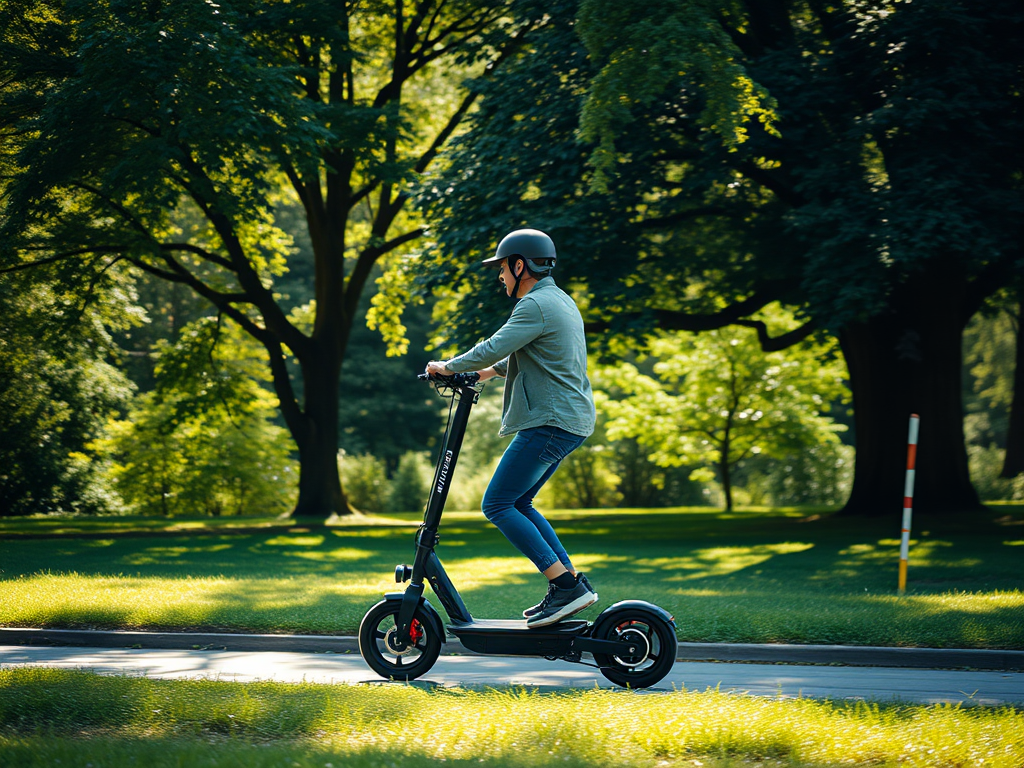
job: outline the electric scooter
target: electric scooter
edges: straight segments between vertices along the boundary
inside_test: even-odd
[[[625,600],[606,608],[593,622],[571,618],[542,628],[528,628],[525,620],[476,619],[471,615],[435,552],[440,521],[472,408],[479,398],[478,373],[467,373],[444,377],[421,374],[419,379],[431,381],[440,395],[452,398],[448,422],[423,520],[415,536],[415,557],[412,565],[397,565],[395,572],[396,583],[410,582],[404,591],[390,592],[367,612],[360,625],[358,640],[361,655],[372,670],[384,678],[407,681],[426,674],[437,660],[447,632],[459,639],[464,647],[480,654],[534,656],[585,664],[598,668],[607,679],[622,687],[643,688],[659,683],[671,669],[676,657],[677,643],[674,619],[664,609],[643,600]],[[424,598],[425,584],[429,584],[449,617],[447,626],[433,605]],[[583,660],[583,653],[592,654],[593,663]]]

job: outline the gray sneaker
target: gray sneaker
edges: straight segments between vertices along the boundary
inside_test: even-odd
[[[552,625],[583,610],[598,601],[598,596],[579,580],[573,589],[560,589],[551,582],[547,595],[540,605],[540,610],[528,618],[526,623],[528,628],[537,628]]]
[[[527,619],[541,611],[544,601],[524,610],[521,614]],[[591,585],[585,574],[578,572],[575,576],[577,584],[582,583],[597,597],[597,594]]]

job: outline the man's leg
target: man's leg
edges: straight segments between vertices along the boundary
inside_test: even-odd
[[[567,553],[560,541],[553,527],[533,505],[533,501],[536,495],[557,469],[561,462],[560,460],[550,465],[535,485],[515,501],[514,506],[538,531],[558,558],[558,562],[553,565],[543,573],[550,580],[565,572],[575,574],[575,570]]]
[[[531,560],[539,571],[543,572],[560,562],[559,556],[534,524],[516,506],[516,502],[530,491],[545,475],[550,476],[548,471],[555,462],[543,461],[541,455],[550,437],[541,430],[537,429],[519,432],[504,453],[484,495],[482,508],[487,519],[493,523],[519,551]]]

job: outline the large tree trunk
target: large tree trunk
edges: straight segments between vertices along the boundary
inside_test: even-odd
[[[1016,335],[1015,356],[1015,366],[1010,414],[1006,442],[1006,450],[1001,477],[1012,478],[1024,472],[1024,289],[1018,292],[1019,301],[1015,326]]]
[[[304,428],[294,435],[298,446],[300,466],[299,496],[292,517],[326,519],[334,515],[345,515],[353,512],[342,489],[338,464],[338,388],[341,363],[326,352],[302,363],[304,391]]]
[[[964,439],[961,388],[961,337],[966,320],[973,312],[965,296],[965,282],[958,270],[936,267],[915,276],[891,295],[888,311],[863,322],[849,324],[839,336],[849,369],[855,414],[856,465],[852,493],[843,513],[866,516],[899,515],[903,501],[909,417],[916,412],[921,419],[913,506],[916,514],[931,516],[942,514],[979,512],[984,509],[971,485]]]

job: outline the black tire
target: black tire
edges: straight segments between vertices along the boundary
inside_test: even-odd
[[[669,673],[675,661],[678,645],[674,627],[655,613],[638,608],[626,608],[598,620],[591,634],[594,638],[606,640],[635,639],[641,644],[641,654],[632,658],[619,658],[613,655],[593,654],[603,676],[614,683],[627,688],[645,688],[657,684]]]
[[[400,654],[387,645],[388,633],[396,631],[396,621],[401,602],[384,600],[372,607],[363,618],[360,626],[358,638],[360,653],[370,668],[383,678],[406,681],[416,679],[430,670],[439,656],[442,642],[429,618],[422,608],[417,608],[413,620],[414,645]]]

